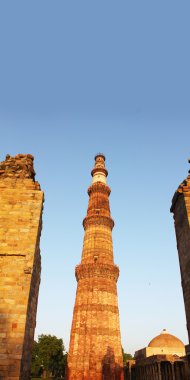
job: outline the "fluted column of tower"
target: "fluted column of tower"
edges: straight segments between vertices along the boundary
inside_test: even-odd
[[[105,157],[102,153],[95,156],[95,165],[92,171],[92,185],[88,188],[89,200],[87,215],[83,222],[85,232],[83,245],[82,258],[81,263],[76,268],[75,273],[78,284],[76,295],[71,332],[69,353],[68,358],[68,380],[119,380],[123,379],[123,369],[118,305],[116,284],[119,274],[118,266],[114,265],[112,239],[112,230],[114,223],[110,215],[109,196],[111,191],[106,182],[106,178],[108,173],[105,167]]]

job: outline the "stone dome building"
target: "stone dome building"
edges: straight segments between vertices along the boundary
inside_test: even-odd
[[[125,368],[125,379],[130,380],[134,379],[137,380],[189,380],[190,376],[187,358],[186,359],[185,352],[185,347],[181,340],[164,329],[160,334],[151,340],[148,346],[135,352],[135,361],[127,361]]]
[[[166,330],[164,329],[160,334],[151,340],[147,347],[146,347],[135,352],[135,359],[141,359],[156,355],[173,355],[181,357],[185,356],[185,347],[182,341],[175,336],[171,334]]]

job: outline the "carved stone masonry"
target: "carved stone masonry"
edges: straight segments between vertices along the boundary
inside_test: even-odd
[[[7,380],[30,380],[30,369],[31,355],[36,319],[36,315],[41,268],[40,245],[39,247],[42,224],[43,196],[39,183],[35,181],[35,174],[33,166],[33,156],[29,155],[18,154],[15,158],[7,155],[6,160],[0,164],[0,379]]]
[[[176,236],[180,267],[185,308],[186,313],[187,327],[189,338],[190,343],[190,175],[188,175],[186,179],[180,185],[174,195],[172,202],[171,211],[174,215],[174,219]]]
[[[0,163],[0,178],[29,178],[33,180],[34,180],[35,176],[35,172],[33,166],[33,162],[34,158],[33,156],[29,154],[25,155],[21,154],[19,154],[14,157],[12,157],[9,155],[6,156],[6,160]]]
[[[89,200],[87,215],[83,222],[85,232],[84,239],[82,257],[81,263],[76,267],[75,272],[76,278],[78,283],[71,332],[69,353],[68,356],[68,380],[123,380],[123,366],[120,334],[119,315],[116,284],[119,276],[119,269],[114,263],[112,241],[112,230],[114,223],[110,215],[109,199],[110,189],[106,183],[106,178],[108,173],[105,167],[105,156],[99,153],[95,158],[95,166],[92,171],[92,185],[88,188]]]

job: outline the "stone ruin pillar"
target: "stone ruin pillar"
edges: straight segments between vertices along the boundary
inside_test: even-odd
[[[123,380],[123,365],[121,345],[119,317],[117,294],[117,282],[119,274],[119,269],[114,263],[112,240],[112,230],[114,223],[110,215],[109,196],[111,191],[106,183],[107,171],[105,167],[105,156],[99,153],[95,158],[95,166],[92,171],[92,185],[88,188],[89,199],[89,203],[86,217],[83,222],[85,233],[81,263],[76,268],[75,273],[78,284],[74,309],[68,358],[68,380]]]
[[[7,155],[5,161],[0,163],[0,379],[7,380],[29,380],[30,374],[31,353],[34,335],[34,331],[36,322],[36,315],[41,267],[40,247],[39,247],[42,224],[43,196],[39,183],[35,181],[35,173],[33,167],[33,156],[19,154],[14,157]]]
[[[174,220],[176,236],[180,267],[182,284],[186,315],[188,335],[189,337],[189,343],[190,341],[190,175],[188,175],[186,179],[182,182],[176,191],[173,198],[172,202],[171,211],[174,216]]]

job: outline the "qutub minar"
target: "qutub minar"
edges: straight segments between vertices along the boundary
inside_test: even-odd
[[[118,305],[116,284],[119,276],[119,269],[114,263],[112,240],[112,230],[114,223],[110,215],[109,196],[111,191],[106,182],[106,178],[108,174],[105,164],[105,157],[102,153],[95,156],[95,165],[92,171],[92,185],[88,188],[89,200],[87,215],[83,221],[84,230],[85,230],[81,263],[75,268],[75,273],[78,284],[74,309],[68,358],[68,371],[67,378],[70,380],[123,380],[123,366]]]

